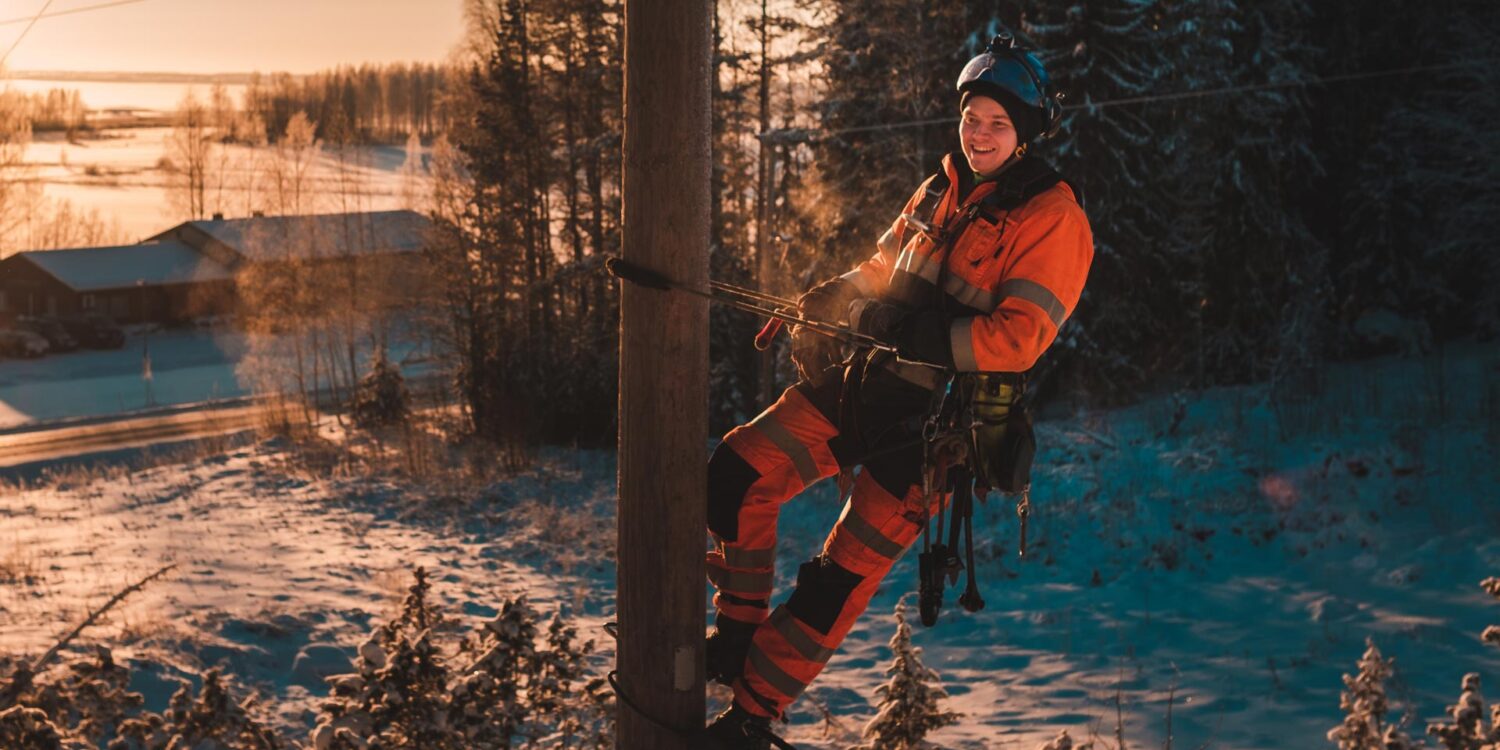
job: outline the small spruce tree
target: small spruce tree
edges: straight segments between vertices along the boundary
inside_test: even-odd
[[[1446,750],[1495,750],[1500,747],[1500,727],[1492,719],[1490,727],[1485,727],[1484,716],[1485,710],[1479,674],[1469,672],[1462,680],[1460,697],[1457,704],[1447,707],[1446,712],[1453,722],[1435,724],[1428,726],[1428,734],[1436,736]]]
[[[1393,673],[1394,659],[1384,659],[1372,639],[1366,639],[1367,649],[1358,663],[1359,671],[1357,675],[1343,677],[1346,688],[1341,694],[1340,707],[1346,713],[1343,722],[1329,731],[1326,737],[1342,750],[1409,750],[1418,746],[1397,726],[1386,724],[1386,716],[1389,708],[1384,683]]]
[[[1075,745],[1073,740],[1066,730],[1062,730],[1059,735],[1042,746],[1039,750],[1093,750],[1094,746],[1092,740]]]
[[[212,750],[277,750],[283,746],[272,731],[251,716],[252,700],[235,703],[229,694],[218,670],[211,670],[204,675],[202,686],[195,699],[186,684],[173,695],[165,712],[160,715],[148,712],[121,722],[118,735],[109,745],[109,750],[177,750],[181,748]]]
[[[128,668],[115,663],[110,649],[98,645],[93,659],[80,659],[69,662],[52,674],[61,673],[56,679],[35,682],[18,696],[20,705],[43,711],[54,725],[65,729],[64,734],[77,741],[86,741],[92,745],[101,745],[106,738],[116,734],[117,728],[126,717],[139,711],[144,702],[143,696],[128,690],[130,677]],[[0,665],[0,673],[7,671]]]
[[[938,701],[949,697],[938,683],[940,677],[920,661],[921,649],[912,645],[910,627],[905,617],[904,604],[898,603],[894,613],[898,628],[889,643],[894,659],[885,672],[891,679],[875,690],[879,700],[879,714],[864,728],[863,737],[870,741],[858,750],[912,750],[923,745],[925,737],[930,731],[956,723],[961,714],[938,709]]]
[[[409,410],[409,397],[404,378],[398,366],[390,361],[383,346],[376,349],[369,373],[361,378],[355,391],[352,406],[352,415],[356,424],[365,428],[398,424],[407,418]]]
[[[523,596],[503,603],[499,614],[485,624],[477,635],[465,640],[459,649],[462,654],[475,655],[464,673],[452,687],[449,720],[470,746],[510,748],[514,737],[522,731],[531,715],[532,707],[523,692],[536,662],[537,615]]]
[[[1481,636],[1482,640],[1493,645],[1500,646],[1500,625],[1491,625],[1485,629]],[[1498,600],[1500,600],[1500,577],[1492,577],[1484,580],[1481,584],[1485,591]]]
[[[585,733],[587,720],[584,715],[589,705],[575,693],[574,684],[585,676],[586,668],[584,660],[593,647],[593,641],[576,644],[577,629],[563,620],[560,612],[554,615],[548,627],[545,650],[537,652],[528,695],[534,713],[533,721],[539,725],[532,734],[530,746],[535,746],[541,727],[554,727],[563,747],[571,747],[577,737]]]
[[[1447,750],[1500,750],[1500,703],[1492,705],[1489,726],[1485,726],[1485,706],[1481,691],[1481,681],[1478,673],[1468,673],[1462,680],[1460,697],[1457,703],[1446,708],[1452,722],[1429,725],[1428,733],[1438,738]],[[1484,590],[1496,599],[1500,599],[1500,578],[1489,578],[1480,583]],[[1494,645],[1500,645],[1500,626],[1490,625],[1482,634],[1481,639]]]
[[[356,673],[327,678],[333,692],[311,737],[310,750],[363,750],[377,748],[419,748],[435,750],[510,750],[519,740],[535,746],[606,750],[612,747],[613,723],[609,691],[603,680],[590,680],[580,692],[574,686],[587,677],[585,659],[593,644],[575,645],[576,629],[558,616],[551,620],[544,649],[537,649],[537,614],[523,597],[503,602],[499,614],[481,625],[477,633],[462,640],[452,658],[444,658],[431,635],[449,623],[429,600],[430,587],[425,570],[419,568],[399,617],[378,629],[358,650]]]
[[[382,627],[360,647],[356,674],[329,677],[332,693],[323,706],[324,716],[311,735],[313,750],[362,750],[368,747],[421,747],[436,750],[465,747],[448,723],[446,690],[450,671],[430,638],[431,630],[443,620],[428,598],[430,587],[425,569],[418,567],[398,618]]]
[[[22,705],[17,705],[0,712],[0,747],[13,748],[20,750],[59,750],[63,747],[62,736],[57,727],[53,725],[44,711]]]

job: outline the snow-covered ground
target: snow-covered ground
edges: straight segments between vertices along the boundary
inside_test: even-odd
[[[40,421],[127,412],[159,405],[181,404],[248,395],[234,371],[245,350],[244,336],[232,333],[217,334],[197,329],[149,333],[133,333],[120,350],[81,350],[30,360],[0,360],[0,430]],[[149,386],[144,376],[144,358],[149,349],[152,377]]]
[[[117,222],[131,243],[172,228],[184,219],[169,195],[175,176],[164,168],[164,159],[171,159],[168,143],[171,128],[147,128],[108,129],[72,142],[55,133],[38,134],[26,150],[25,162],[32,166],[46,196],[68,200],[82,210],[97,210],[105,222]],[[401,208],[399,168],[406,159],[402,146],[363,146],[353,148],[351,161],[358,166],[351,171],[357,190],[348,206],[338,205],[333,154],[325,150],[312,166],[312,179],[327,204],[309,207],[307,212],[374,211]],[[263,164],[267,158],[264,148],[258,152],[245,146],[229,145],[222,160],[216,151],[208,179],[210,207],[221,206],[228,217],[248,216],[252,209],[264,208],[265,177],[251,179],[256,163]]]
[[[249,345],[245,335],[231,329],[214,330],[199,328],[148,332],[139,330],[131,332],[124,347],[117,350],[81,350],[30,360],[0,359],[0,431],[61,419],[119,414],[161,406],[189,404],[248,396],[251,386],[238,370]],[[398,327],[398,338],[391,344],[391,354],[409,377],[424,373],[428,347],[423,334],[415,327]],[[149,351],[152,375],[149,384],[144,376],[145,352]]]
[[[1495,447],[1500,433],[1500,355],[1467,347],[1427,358],[1332,367],[1320,395],[1307,399],[1249,386],[1152,400],[1135,407],[1044,421],[1028,559],[1016,560],[1014,505],[993,499],[980,512],[981,587],[989,607],[970,616],[950,601],[937,628],[916,630],[915,641],[966,717],[929,738],[948,748],[1034,748],[1060,730],[1113,737],[1117,709],[1130,747],[1164,746],[1170,694],[1174,746],[1259,750],[1328,747],[1324,734],[1339,721],[1338,693],[1369,635],[1397,665],[1393,702],[1416,711],[1415,735],[1457,697],[1459,678],[1471,670],[1500,685],[1500,655],[1477,637],[1500,613],[1476,584],[1500,571],[1500,518]],[[609,453],[544,452],[534,470],[493,486],[478,502],[444,501],[441,492],[371,478],[309,478],[286,468],[282,446],[265,443],[184,464],[8,493],[0,505],[0,652],[36,652],[121,587],[171,561],[178,570],[130,599],[84,641],[124,639],[116,653],[172,664],[138,678],[158,709],[179,675],[224,662],[246,682],[281,697],[280,721],[302,727],[323,686],[313,677],[347,658],[368,628],[391,614],[412,564],[436,570],[434,591],[452,612],[471,620],[488,615],[501,597],[525,591],[544,612],[562,607],[590,633],[612,614],[614,463]],[[901,561],[827,671],[795,707],[786,734],[802,748],[846,748],[873,711],[872,691],[883,679],[894,604],[915,589],[915,554]],[[834,488],[825,482],[791,503],[782,516],[778,576],[782,597],[839,512]],[[840,726],[825,725],[818,704],[831,708]]]

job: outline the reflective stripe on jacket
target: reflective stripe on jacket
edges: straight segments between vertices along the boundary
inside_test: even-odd
[[[1081,294],[1094,252],[1089,222],[1071,187],[1060,181],[1010,211],[979,211],[952,241],[941,245],[911,222],[899,217],[877,243],[877,253],[844,276],[863,293],[921,309],[932,305],[921,302],[941,281],[951,319],[946,324],[953,365],[959,371],[1016,372],[1028,370],[1056,338],[1059,328],[1071,314]],[[980,182],[959,204],[959,176],[952,153],[942,160],[949,181],[930,223],[934,227],[958,227],[961,218],[996,189],[995,181]],[[903,215],[915,210],[936,176],[925,181],[903,208]]]

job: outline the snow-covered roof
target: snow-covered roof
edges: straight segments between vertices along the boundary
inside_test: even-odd
[[[89,292],[134,287],[139,282],[149,285],[161,285],[226,280],[234,276],[229,269],[185,244],[173,241],[135,245],[24,252],[19,254],[76,292]]]
[[[278,260],[290,257],[339,257],[351,255],[418,252],[423,248],[431,223],[424,215],[408,210],[391,211],[221,219],[187,222],[192,226],[233,249],[244,259],[252,261]]]

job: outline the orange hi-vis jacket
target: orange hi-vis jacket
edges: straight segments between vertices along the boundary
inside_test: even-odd
[[[978,183],[960,200],[961,176],[952,153],[942,159],[946,180],[936,174],[924,182],[877,244],[878,252],[843,277],[864,295],[922,311],[906,338],[916,335],[926,353],[921,359],[965,372],[1022,372],[1028,370],[1051,343],[1079,300],[1094,253],[1089,222],[1072,188],[1044,164],[1026,158],[996,179]],[[1005,200],[995,190],[1014,190],[1030,179],[1047,179],[1053,184],[1028,198]],[[929,386],[934,380],[931,369],[903,363],[892,370],[912,381]],[[917,216],[926,196],[928,205],[937,200],[930,217]],[[938,302],[938,285],[947,299]]]

